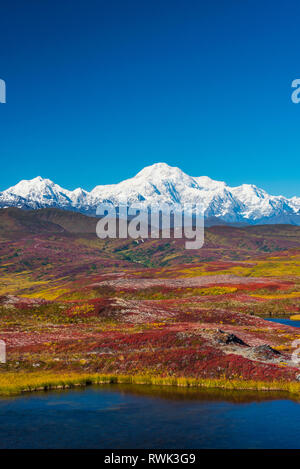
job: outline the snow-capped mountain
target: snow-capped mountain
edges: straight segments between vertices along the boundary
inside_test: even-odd
[[[159,163],[146,167],[133,178],[125,180],[117,184],[96,186],[90,193],[80,188],[70,191],[63,188],[48,179],[37,177],[31,180],[24,180],[12,187],[0,193],[0,208],[14,206],[26,209],[35,209],[47,207],[53,207],[80,212],[95,216],[97,207],[102,202],[110,202],[116,206],[127,201],[131,203],[136,202],[159,205],[165,203],[171,205],[188,203],[202,205],[205,211],[205,216],[217,218],[226,222],[269,223],[288,223],[300,225],[300,197],[287,198],[282,196],[273,196],[254,185],[244,184],[237,187],[230,187],[224,182],[213,180],[206,176],[192,177],[186,174],[178,168],[169,166],[165,163]]]

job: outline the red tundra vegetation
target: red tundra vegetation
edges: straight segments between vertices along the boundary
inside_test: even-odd
[[[109,379],[170,384],[210,385],[286,389],[287,384],[299,393],[300,369],[292,356],[295,351],[295,341],[300,339],[300,329],[265,320],[270,317],[289,316],[299,313],[300,287],[300,227],[284,226],[235,228],[221,226],[207,228],[205,246],[200,251],[185,251],[183,240],[99,240],[94,233],[95,220],[87,217],[65,214],[57,210],[41,210],[33,213],[12,209],[0,210],[0,339],[5,341],[7,348],[7,362],[0,365],[0,392],[76,383],[99,382]]]

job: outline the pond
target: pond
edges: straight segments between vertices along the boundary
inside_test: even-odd
[[[110,449],[137,448],[262,448],[300,448],[300,405],[283,393],[261,393],[204,391],[195,389],[149,386],[108,385],[75,390],[27,394],[17,397],[0,399],[0,448],[106,448]]]
[[[263,318],[266,320],[272,322],[274,322],[290,326],[295,327],[300,327],[300,321],[296,320],[292,320],[288,318],[283,317],[275,318],[271,318],[267,317],[269,318]]]

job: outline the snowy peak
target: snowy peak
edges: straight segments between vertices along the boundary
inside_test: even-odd
[[[79,187],[72,191],[63,188],[48,179],[39,176],[31,180],[22,180],[14,186],[0,193],[0,207],[16,206],[26,209],[36,209],[46,207],[54,207],[81,212],[86,214],[95,215],[97,207],[103,201],[109,201],[115,205],[126,202],[141,202],[146,205],[167,203],[168,205],[189,203],[204,206],[206,217],[216,217],[227,222],[270,223],[274,222],[300,224],[300,197],[286,198],[282,196],[273,196],[254,185],[244,184],[237,187],[231,187],[222,181],[215,181],[207,176],[193,177],[186,174],[179,168],[170,166],[165,163],[156,163],[143,169],[133,177],[116,184],[96,186],[90,193]]]
[[[73,192],[64,189],[50,180],[39,176],[31,180],[23,180],[14,186],[4,191],[0,195],[0,205],[2,206],[7,202],[9,206],[14,205],[9,203],[11,198],[18,199],[18,206],[20,206],[22,200],[24,200],[24,206],[32,208],[39,208],[52,206],[65,208],[66,206],[71,205],[70,196]]]
[[[143,178],[160,177],[158,178],[169,177],[174,173],[178,174],[183,172],[178,168],[176,167],[172,167],[167,164],[163,162],[159,163],[156,163],[152,165],[147,166],[137,173],[135,177],[138,178]]]
[[[39,176],[31,180],[22,180],[14,186],[7,189],[4,193],[13,193],[18,195],[22,197],[34,192],[38,193],[40,191],[44,191],[46,187],[50,185],[50,186],[55,184],[54,183],[48,179],[44,179]]]
[[[195,177],[193,178],[197,183],[199,187],[203,190],[208,190],[206,191],[213,190],[222,190],[227,186],[225,182],[221,181],[216,181],[207,176],[201,176],[199,177]]]
[[[165,163],[157,163],[146,167],[137,174],[133,179],[139,180],[156,181],[162,181],[171,180],[175,182],[180,182],[182,179],[186,181],[192,180],[194,179],[186,174],[180,169],[177,167],[172,167]]]

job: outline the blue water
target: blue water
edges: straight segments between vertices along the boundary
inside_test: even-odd
[[[259,394],[202,392],[188,389],[178,392],[171,388],[166,390],[156,387],[140,386],[128,387],[113,385],[112,386],[94,387],[78,390],[24,395],[20,397],[0,400],[0,448],[110,448],[114,449],[133,448],[300,448],[300,405],[283,395]]]
[[[291,320],[287,318],[265,318],[263,319],[267,320],[271,322],[274,322],[290,326],[295,327],[300,327],[300,321]]]

